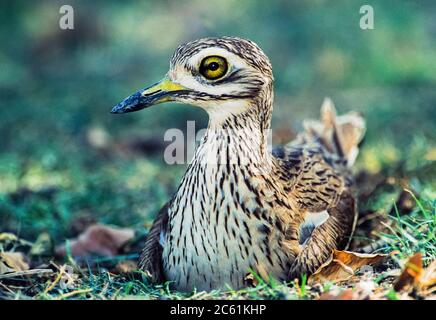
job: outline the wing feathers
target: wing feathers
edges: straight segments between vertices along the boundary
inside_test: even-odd
[[[140,269],[151,274],[153,282],[159,283],[164,281],[164,277],[162,265],[162,256],[163,248],[161,243],[162,241],[162,235],[165,231],[167,226],[168,220],[168,209],[170,202],[168,202],[159,212],[147,236],[143,250],[140,258],[139,265]]]

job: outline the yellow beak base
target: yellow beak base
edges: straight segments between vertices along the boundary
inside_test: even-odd
[[[160,103],[170,101],[174,101],[174,93],[182,91],[187,91],[188,89],[183,86],[172,81],[166,76],[164,79],[157,83],[145,89],[141,90],[126,98],[121,102],[111,109],[111,113],[119,114],[137,111]]]

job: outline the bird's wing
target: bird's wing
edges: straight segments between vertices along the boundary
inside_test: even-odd
[[[353,112],[338,116],[332,101],[326,97],[321,108],[321,120],[308,120],[304,122],[305,130],[292,142],[288,146],[280,148],[276,151],[276,157],[281,160],[280,169],[284,178],[284,185],[302,208],[310,212],[319,212],[334,207],[338,202],[340,195],[353,184],[350,168],[353,164],[358,153],[358,146],[365,133],[365,121],[362,116]]]
[[[328,210],[329,218],[321,225],[315,228],[310,236],[303,245],[301,251],[293,262],[290,271],[290,279],[296,278],[303,274],[311,274],[317,270],[330,256],[333,249],[343,250],[347,248],[355,228],[357,215],[357,210],[355,198],[353,194],[350,190],[346,189],[341,195],[339,200],[336,206]]]
[[[301,146],[283,147],[274,150],[273,154],[280,160],[280,175],[286,192],[294,199],[295,199],[301,210],[313,213],[321,212],[335,206],[346,185],[346,180],[342,173],[336,170],[334,166],[323,150],[315,145],[310,146],[306,145],[299,145]]]
[[[340,170],[341,168],[330,161],[329,155],[319,148],[311,148],[307,144],[284,149],[276,153],[281,159],[281,174],[282,180],[289,197],[295,199],[304,217],[299,227],[299,241],[301,250],[292,264],[290,271],[290,278],[292,279],[302,274],[311,274],[325,262],[330,255],[333,249],[343,250],[347,247],[354,231],[357,215],[355,199],[351,184],[346,172]]]
[[[139,264],[140,269],[151,274],[153,282],[158,283],[165,281],[164,277],[162,265],[162,256],[163,248],[160,242],[161,234],[166,231],[168,220],[168,208],[171,202],[166,203],[159,212],[147,236],[143,250],[140,257]]]

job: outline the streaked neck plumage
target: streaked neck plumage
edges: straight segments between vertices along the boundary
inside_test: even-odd
[[[258,95],[249,100],[235,100],[223,105],[222,104],[216,107],[210,107],[206,109],[209,115],[209,122],[206,134],[199,149],[205,145],[217,145],[224,149],[215,150],[221,154],[227,150],[231,153],[236,157],[238,152],[242,152],[246,151],[245,160],[248,161],[252,160],[253,163],[258,163],[260,159],[268,160],[269,155],[267,145],[273,107],[273,89],[272,83],[262,88]],[[233,150],[228,150],[228,148],[237,148]],[[201,153],[197,153],[196,156],[201,156]],[[214,157],[213,153],[208,156]]]

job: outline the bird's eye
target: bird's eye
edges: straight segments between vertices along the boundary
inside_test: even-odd
[[[210,56],[203,59],[200,65],[200,72],[206,79],[210,80],[214,80],[218,79],[222,77],[227,73],[228,67],[227,61],[223,58],[219,56]]]

